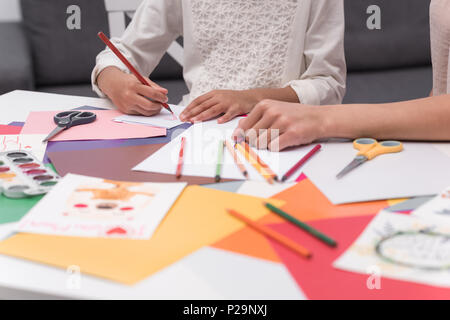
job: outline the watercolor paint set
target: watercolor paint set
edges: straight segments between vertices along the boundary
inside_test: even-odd
[[[51,170],[47,168],[30,152],[19,150],[21,151],[12,151],[0,153],[0,193],[3,193],[6,197],[13,198],[21,198],[45,194],[55,185],[57,184],[60,178],[58,175]]]

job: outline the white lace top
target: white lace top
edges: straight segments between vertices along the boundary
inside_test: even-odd
[[[269,87],[276,88],[291,86],[296,92],[302,103],[315,105],[340,103],[345,91],[346,69],[343,44],[344,24],[343,0],[149,0],[145,0],[138,9],[132,21],[122,37],[113,41],[124,54],[143,74],[148,75],[153,70],[172,41],[180,35],[184,36],[184,78],[191,94],[182,102],[186,105],[193,99],[213,89],[227,89],[238,90]],[[114,65],[127,72],[126,68],[108,49],[98,54],[97,63],[92,75],[94,89],[98,94],[103,96],[95,83],[97,76],[105,67]]]
[[[450,0],[432,0],[430,8],[431,41],[431,43],[433,70],[433,95],[437,96],[445,94],[450,94]]]

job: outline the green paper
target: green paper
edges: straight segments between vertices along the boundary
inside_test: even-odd
[[[30,211],[32,207],[36,204],[42,199],[44,195],[39,196],[35,196],[27,198],[13,199],[5,197],[3,194],[0,194],[0,224],[3,224],[17,222],[25,215]],[[52,164],[47,164],[46,167],[50,168],[56,172]]]

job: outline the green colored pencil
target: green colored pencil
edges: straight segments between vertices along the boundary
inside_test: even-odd
[[[225,141],[221,140],[219,142],[218,152],[218,156],[216,168],[216,173],[215,180],[216,182],[220,182],[221,178],[222,165],[223,161],[224,142]]]
[[[337,242],[324,234],[292,216],[280,209],[274,206],[269,203],[265,203],[265,205],[268,209],[282,217],[292,223],[304,230],[325,243],[330,246],[332,247],[336,247],[337,246]]]

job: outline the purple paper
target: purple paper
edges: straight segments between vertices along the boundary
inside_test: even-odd
[[[23,127],[25,123],[23,122],[12,122],[7,125],[13,126],[16,126]]]

